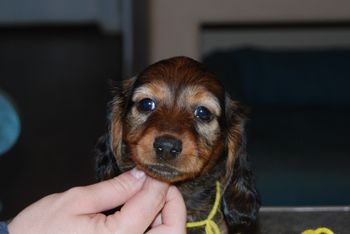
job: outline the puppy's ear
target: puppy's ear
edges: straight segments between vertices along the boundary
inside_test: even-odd
[[[256,189],[253,176],[247,157],[245,143],[245,135],[244,130],[245,116],[241,108],[237,102],[232,101],[230,97],[226,95],[225,105],[226,111],[226,118],[228,129],[226,143],[226,152],[227,156],[226,161],[226,173],[223,180],[223,193],[221,205],[227,223],[231,232],[238,231],[244,232],[253,227],[256,220],[258,211],[260,206],[260,199]]]
[[[120,174],[122,168],[118,165],[123,159],[124,153],[122,136],[123,134],[123,127],[122,129],[123,121],[123,116],[125,115],[127,103],[128,103],[132,92],[133,87],[136,77],[123,81],[122,85],[114,87],[113,92],[113,99],[108,105],[107,130],[105,134],[98,140],[97,147],[97,164],[96,166],[98,179],[101,180],[108,179]]]
[[[113,152],[111,150],[111,146],[110,135],[106,133],[105,135],[101,136],[98,140],[96,147],[96,169],[97,179],[100,181],[112,178],[117,175],[121,173],[116,163]]]
[[[122,158],[123,150],[123,144],[122,140],[123,132],[123,118],[126,113],[126,108],[130,99],[134,84],[136,80],[136,76],[130,79],[124,80],[121,87],[117,87],[117,90],[115,91],[115,95],[110,105],[110,112],[111,112],[109,120],[110,124],[110,128],[109,129],[111,138],[112,150],[115,155],[117,161]]]

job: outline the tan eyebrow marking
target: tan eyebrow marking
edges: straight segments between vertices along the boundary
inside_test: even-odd
[[[159,81],[156,82],[148,83],[137,88],[136,89],[133,94],[132,99],[133,102],[137,102],[145,98],[149,98],[154,99],[157,101],[161,101],[161,102],[165,101],[169,98],[170,94],[170,90],[167,85],[163,82]]]
[[[210,110],[214,115],[219,116],[221,115],[221,107],[218,98],[208,91],[205,87],[199,86],[192,86],[190,87],[186,87],[183,91],[179,99],[180,105],[185,105],[182,103],[188,103],[188,105],[192,107],[195,106],[204,106]]]

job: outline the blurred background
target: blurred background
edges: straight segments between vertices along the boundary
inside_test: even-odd
[[[209,0],[152,0],[146,1],[124,0],[3,0],[0,5],[0,220],[12,217],[26,206],[47,194],[62,191],[72,186],[89,184],[95,181],[93,149],[97,138],[104,132],[107,100],[110,92],[109,80],[119,81],[136,74],[149,64],[164,58],[180,55],[185,55],[202,61],[215,71],[231,95],[249,108],[249,120],[247,124],[248,152],[256,172],[257,182],[264,206],[345,206],[350,204],[350,142],[350,68],[350,2],[346,0],[271,0],[259,1],[225,0],[215,3]]]

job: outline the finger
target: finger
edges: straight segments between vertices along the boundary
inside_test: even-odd
[[[150,226],[152,222],[163,207],[166,199],[166,195],[169,188],[169,185],[166,183],[158,181],[149,177],[147,178],[140,192],[139,192],[133,197],[125,203],[121,210],[113,215],[113,217],[108,217],[109,222],[112,219],[113,224],[108,224],[122,229],[121,233],[144,233],[146,229]]]
[[[151,227],[155,227],[162,224],[162,217],[161,213],[159,213],[152,223]]]
[[[137,193],[141,189],[146,177],[143,172],[136,169],[132,169],[132,170],[124,173],[119,176],[112,179],[101,182],[88,186],[83,187],[79,187],[71,189],[66,192],[68,198],[68,202],[71,202],[72,208],[73,211],[78,214],[87,214],[96,213],[112,209],[117,207],[125,203],[129,199]]]
[[[147,234],[176,233],[186,233],[186,209],[184,201],[182,196],[178,189],[174,186],[171,186],[167,194],[166,198],[166,202],[164,208],[162,209],[161,216],[162,224],[154,227]]]

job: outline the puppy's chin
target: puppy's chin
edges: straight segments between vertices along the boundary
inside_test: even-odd
[[[172,183],[180,181],[190,178],[194,176],[182,172],[177,169],[165,164],[156,163],[154,164],[138,164],[138,167],[145,172],[149,176],[161,181],[169,183]]]

